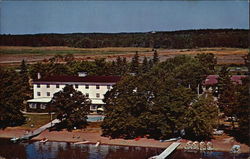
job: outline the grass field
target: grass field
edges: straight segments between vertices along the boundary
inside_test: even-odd
[[[90,55],[109,54],[121,54],[132,52],[137,52],[135,51],[142,52],[149,52],[153,50],[150,48],[146,48],[126,47],[117,47],[97,48],[79,48],[63,47],[59,46],[47,47],[32,47],[14,46],[0,46],[1,54],[40,54],[44,55],[59,54],[79,54]]]
[[[97,48],[75,48],[58,46],[46,47],[35,47],[13,46],[0,46],[0,64],[6,66],[15,65],[19,65],[23,59],[29,63],[33,63],[47,59],[59,54],[64,55],[69,53],[74,54],[76,60],[94,60],[98,58],[105,58],[110,61],[115,60],[117,56],[125,57],[130,61],[136,51],[138,51],[141,61],[145,57],[152,58],[153,54],[152,48],[121,47]],[[248,49],[236,48],[225,48],[206,48],[184,49],[157,49],[160,59],[160,61],[164,61],[169,58],[182,54],[189,55],[195,55],[199,53],[213,53],[217,58],[218,64],[244,64],[244,57],[249,51]]]

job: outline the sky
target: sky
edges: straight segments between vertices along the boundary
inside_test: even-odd
[[[158,1],[131,1],[97,1],[93,0],[85,1],[52,1],[48,0],[40,1],[12,1],[4,0],[0,2],[1,8],[0,13],[0,34],[25,34],[48,33],[73,33],[80,32],[84,33],[101,32],[106,33],[129,32],[167,31],[197,29],[237,28],[238,29],[249,29],[249,5],[247,0],[211,1],[198,0]]]

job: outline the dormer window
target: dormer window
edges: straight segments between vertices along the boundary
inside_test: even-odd
[[[47,84],[47,88],[50,88],[50,84]]]
[[[40,84],[37,84],[37,88],[40,88]]]

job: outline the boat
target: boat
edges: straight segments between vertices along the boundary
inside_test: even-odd
[[[95,146],[96,147],[98,147],[100,143],[101,142],[97,142]]]
[[[46,138],[42,138],[44,139],[40,140],[40,143],[44,143],[48,141],[48,139]]]
[[[10,141],[14,142],[14,143],[19,141],[21,139],[17,137],[14,137],[10,139]]]
[[[85,144],[90,142],[88,141],[83,141],[79,142],[75,142],[74,144]]]
[[[179,137],[176,137],[178,138],[172,138],[165,140],[160,140],[160,142],[164,142],[177,141],[183,138]]]
[[[241,149],[240,145],[233,145],[231,149],[231,153],[240,153],[240,147]]]

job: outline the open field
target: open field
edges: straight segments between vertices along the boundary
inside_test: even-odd
[[[41,61],[48,59],[58,54],[63,55],[70,53],[74,55],[77,60],[93,60],[99,58],[105,58],[110,61],[110,60],[114,60],[117,56],[126,57],[129,61],[137,50],[141,59],[145,56],[148,57],[152,57],[153,53],[152,48],[147,48],[125,47],[120,47],[114,48],[116,47],[104,48],[74,48],[57,46],[49,47],[31,47],[9,46],[0,46],[0,65],[15,65],[20,63],[24,59],[30,63]],[[244,62],[243,56],[247,54],[249,50],[240,48],[198,48],[194,49],[157,49],[161,61],[163,61],[174,56],[182,54],[191,55],[195,55],[199,53],[214,53],[218,60],[218,64],[243,64]]]

